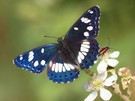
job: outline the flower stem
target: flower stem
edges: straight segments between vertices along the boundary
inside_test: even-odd
[[[129,97],[131,97],[127,95],[123,95],[120,89],[119,84],[115,84],[111,87],[113,88],[115,93],[121,97],[124,101],[131,101]]]

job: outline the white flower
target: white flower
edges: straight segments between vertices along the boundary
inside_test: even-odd
[[[119,51],[115,51],[111,53],[108,51],[102,55],[102,59],[100,63],[98,64],[97,69],[98,73],[100,74],[104,73],[107,69],[108,66],[114,67],[119,63],[118,60],[115,59],[119,56],[120,52]]]
[[[101,98],[106,101],[106,100],[110,100],[110,99],[112,96],[111,92],[106,89],[105,88],[105,87],[109,87],[113,85],[116,81],[117,79],[117,75],[115,74],[112,75],[107,78],[107,72],[105,72],[102,74],[94,75],[93,80],[89,82],[87,82],[83,84],[83,88],[87,91],[91,93],[88,95],[88,97],[83,101],[94,101],[98,95],[98,90],[100,94],[100,96]]]

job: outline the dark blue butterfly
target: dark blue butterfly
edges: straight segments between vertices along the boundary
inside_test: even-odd
[[[87,10],[77,21],[70,29],[67,33],[64,39],[60,38],[58,39],[58,43],[56,44],[48,44],[31,50],[19,56],[14,59],[14,64],[23,69],[25,69],[32,72],[37,74],[41,72],[47,67],[47,74],[50,80],[54,81],[52,82],[62,83],[66,83],[71,82],[77,78],[79,74],[79,70],[78,67],[79,67],[84,70],[88,69],[89,67],[94,65],[94,64],[97,59],[99,49],[98,42],[94,39],[97,35],[99,31],[99,24],[100,10],[98,6],[93,6],[93,7]]]

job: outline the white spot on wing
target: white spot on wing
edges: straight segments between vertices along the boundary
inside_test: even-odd
[[[94,64],[98,63],[96,62],[98,61],[94,61]]]
[[[52,67],[53,63],[51,60],[49,63],[49,67]]]
[[[74,30],[78,30],[78,27],[74,27]]]
[[[84,57],[84,56],[80,51],[78,55],[83,61]]]
[[[52,71],[56,70],[55,69],[55,65],[57,64],[53,64],[52,67]]]
[[[84,36],[88,37],[89,35],[89,33],[88,32],[84,32]]]
[[[32,55],[28,57],[28,60],[29,62],[33,60],[34,56]]]
[[[29,52],[29,56],[34,55],[34,53],[35,52],[31,51]]]
[[[71,69],[74,70],[75,67],[73,65],[69,64],[68,64]]]
[[[83,62],[82,61],[80,57],[78,55],[78,59],[77,57],[79,63]]]
[[[70,81],[67,81],[67,83],[70,83]]]
[[[44,53],[44,48],[42,48],[41,51],[41,53]]]
[[[59,63],[59,72],[63,72],[62,71],[63,64]]]
[[[87,18],[82,17],[81,20],[81,21],[85,23],[89,23],[91,20]]]
[[[93,30],[93,26],[88,26],[87,29],[88,30],[90,31]]]
[[[85,44],[81,44],[81,47],[88,48],[89,50],[90,46]]]
[[[24,59],[23,58],[21,54],[20,56],[20,60]]]
[[[34,52],[32,51],[29,52],[28,60],[29,62],[33,60],[34,56]]]
[[[83,44],[90,44],[90,42],[86,41],[84,41]]]
[[[82,52],[86,57],[87,53],[85,52]]]
[[[67,71],[71,70],[70,69],[70,68],[65,62],[64,65]]]
[[[43,60],[39,63],[43,66],[45,65],[45,60]]]
[[[88,10],[89,13],[92,14],[93,14],[93,11],[92,10]]]
[[[63,67],[63,72],[67,71],[66,70],[64,66]]]
[[[81,47],[81,49],[79,49],[83,52],[88,52],[89,50],[87,48]]]
[[[59,69],[58,65],[59,67],[58,63],[56,63],[55,70],[56,74],[57,73]]]
[[[37,61],[34,62],[34,67],[37,67],[39,64],[39,62]]]

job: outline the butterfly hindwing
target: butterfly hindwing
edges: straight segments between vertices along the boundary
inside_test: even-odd
[[[62,59],[61,55],[58,53],[58,55],[54,58],[52,59],[48,65],[47,72],[48,78],[54,82],[61,83],[66,83],[71,82],[77,78],[78,78],[79,74],[79,71],[77,66],[71,63],[68,63]]]
[[[94,39],[90,39],[92,40],[83,41],[83,43],[81,45],[79,53],[81,54],[78,54],[78,60],[80,56],[80,59],[82,55],[83,57],[84,55],[84,59],[81,59],[81,61],[79,62],[81,69],[84,69],[85,70],[89,68],[95,64],[97,60],[98,56],[99,49],[98,42]],[[90,42],[89,43],[89,44],[86,43]]]
[[[19,56],[14,59],[14,64],[23,69],[25,69],[34,73],[39,73],[43,71],[45,67],[46,67],[53,56],[58,52],[57,48],[57,44],[47,44],[49,45],[45,45],[31,50],[26,52]]]
[[[97,35],[99,31],[99,22],[100,14],[100,10],[98,6],[93,6],[93,7],[87,10],[76,22],[70,29],[67,33],[66,37],[64,38],[70,41],[73,41],[74,42],[82,40],[88,38],[86,39],[90,38],[94,38],[96,35],[97,37]]]
[[[71,46],[70,44],[70,49],[74,52],[75,56],[76,57],[81,69],[85,69],[84,70],[89,68],[89,67],[94,65],[94,62],[96,62],[98,56],[99,48],[98,42],[94,39],[86,39],[79,42],[73,43],[72,44]]]

